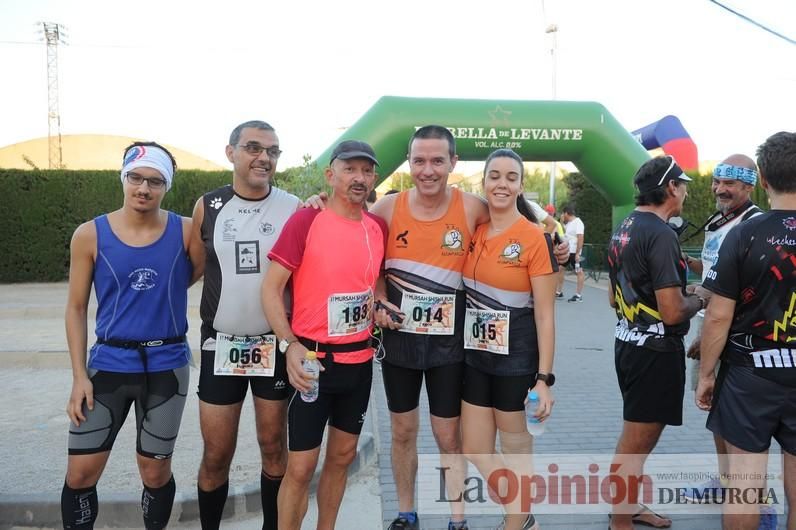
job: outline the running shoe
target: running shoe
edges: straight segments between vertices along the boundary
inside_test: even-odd
[[[403,517],[397,517],[390,525],[387,530],[419,530],[419,517],[416,517],[414,522],[410,524],[409,520]]]
[[[538,530],[539,526],[535,520],[535,518],[532,514],[528,514],[528,515],[521,528],[521,530]],[[505,526],[506,522],[505,517],[495,529],[496,530],[505,530]]]
[[[469,526],[467,524],[466,520],[460,523],[456,524],[449,520],[448,525],[448,530],[469,530]]]
[[[569,297],[568,302],[582,302],[582,296],[579,294],[574,294],[570,299]]]
[[[772,506],[765,506],[760,508],[760,516],[758,530],[777,530],[778,518],[776,512]]]
[[[713,503],[716,497],[722,495],[721,489],[725,487],[718,477],[711,479],[704,483],[699,485],[687,487],[683,497],[688,503],[705,504],[709,504]]]
[[[556,291],[555,296],[556,299],[563,299],[564,297],[564,293],[559,291]]]

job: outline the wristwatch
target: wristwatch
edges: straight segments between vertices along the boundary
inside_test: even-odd
[[[298,342],[298,339],[294,337],[293,339],[289,341],[285,338],[281,339],[278,346],[279,346],[279,351],[284,354],[286,353],[290,345],[296,342]]]
[[[550,373],[548,374],[540,372],[536,374],[536,381],[543,381],[548,387],[552,387],[555,383],[556,378],[554,374]]]

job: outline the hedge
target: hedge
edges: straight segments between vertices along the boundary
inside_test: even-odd
[[[606,245],[612,232],[611,205],[580,173],[574,172],[564,177],[564,182],[568,189],[569,199],[574,206],[576,215],[581,218],[585,226],[584,242],[596,245]],[[688,184],[688,193],[681,216],[695,225],[686,231],[685,236],[688,237],[716,211],[715,200],[711,191],[712,176],[691,174],[693,181]],[[751,199],[764,210],[768,210],[768,199],[760,186],[756,186]],[[703,233],[699,233],[683,244],[689,247],[700,247],[703,243]],[[557,210],[564,206],[562,203]]]
[[[119,208],[123,199],[119,173],[115,171],[19,170],[0,169],[0,185],[5,191],[5,203],[0,209],[0,224],[4,229],[0,237],[0,282],[61,281],[68,277],[69,247],[72,234],[78,225],[97,216]],[[172,188],[165,196],[163,207],[190,217],[196,199],[205,192],[232,181],[230,171],[213,172],[180,170]]]
[[[70,238],[78,225],[97,216],[119,208],[123,201],[118,171],[18,170],[0,169],[0,185],[5,192],[5,202],[0,211],[0,283],[17,282],[62,281],[68,277]],[[577,215],[582,218],[586,227],[585,242],[605,246],[611,233],[611,206],[578,172],[565,177],[569,198],[575,205]],[[189,217],[196,199],[207,191],[231,182],[231,171],[215,172],[180,170],[173,186],[164,199],[163,207]],[[707,175],[692,175],[694,182],[690,183],[683,216],[699,226],[715,210],[715,204],[710,189],[711,176]],[[290,168],[276,175],[276,182],[303,198],[323,185],[321,178],[309,174],[307,168]],[[767,208],[765,195],[758,185],[753,200],[762,207]],[[688,246],[702,246],[701,234],[688,242]]]

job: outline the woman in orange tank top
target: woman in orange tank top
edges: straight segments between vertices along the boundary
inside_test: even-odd
[[[557,267],[549,235],[540,228],[522,194],[523,165],[520,157],[511,150],[501,149],[491,153],[486,162],[483,185],[491,219],[489,223],[479,226],[472,239],[463,272],[463,280],[467,295],[467,312],[464,325],[465,369],[462,409],[462,428],[464,452],[486,479],[497,468],[509,469],[518,474],[517,481],[527,481],[533,473],[531,457],[533,440],[526,424],[525,401],[531,389],[539,396],[539,405],[533,414],[541,423],[549,417],[554,403],[550,387],[554,381],[552,373],[555,337],[554,320],[554,297]],[[506,513],[502,528],[513,530],[538,529],[535,517],[507,498]],[[495,455],[496,439],[499,434],[502,455]]]

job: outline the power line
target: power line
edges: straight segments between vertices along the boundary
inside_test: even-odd
[[[760,23],[741,13],[736,11],[729,7],[722,4],[716,0],[709,0],[709,1],[730,12],[748,22],[753,24],[766,31],[776,36],[781,38],[787,42],[796,45],[796,41],[795,40],[783,35],[772,29]]]

